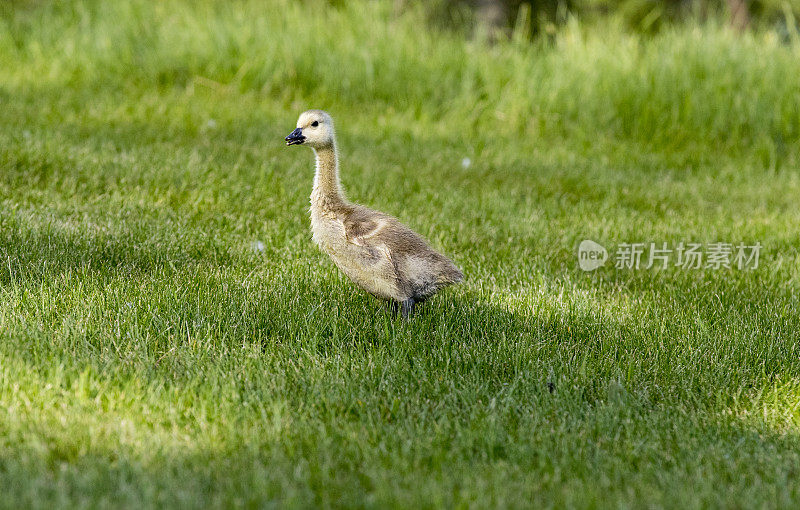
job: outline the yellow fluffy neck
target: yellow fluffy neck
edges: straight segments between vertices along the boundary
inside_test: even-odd
[[[335,143],[327,147],[313,149],[316,157],[316,169],[313,188],[311,195],[311,201],[312,207],[317,206],[328,209],[345,203],[344,194],[339,180],[338,167],[338,152]]]

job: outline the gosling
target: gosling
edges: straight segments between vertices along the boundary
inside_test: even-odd
[[[338,153],[332,117],[323,110],[309,110],[300,115],[295,129],[285,139],[287,146],[306,145],[313,149],[316,159],[316,169],[310,201],[311,227],[315,243],[331,258],[338,268],[359,287],[373,296],[387,300],[395,315],[400,311],[404,320],[412,315],[415,305],[422,302],[443,288],[462,281],[464,276],[451,260],[430,248],[423,238],[391,216],[348,201],[345,197],[339,180]]]

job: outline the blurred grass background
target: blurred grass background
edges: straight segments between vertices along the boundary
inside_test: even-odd
[[[431,119],[444,131],[456,120],[459,134],[470,137],[483,130],[556,139],[566,137],[589,141],[627,140],[657,152],[699,156],[699,147],[759,157],[772,167],[797,156],[791,142],[799,137],[797,46],[772,30],[739,34],[711,19],[702,28],[692,23],[669,27],[646,39],[608,19],[602,28],[586,29],[573,18],[552,37],[530,41],[522,28],[491,47],[480,40],[464,40],[464,34],[429,27],[422,38],[418,29],[427,11],[413,3],[400,10],[386,2],[333,6],[318,2],[279,6],[280,16],[267,16],[267,6],[235,3],[98,4],[63,2],[12,10],[3,26],[3,66],[15,70],[7,79],[8,85],[115,89],[204,87],[250,94],[285,105],[300,103],[336,104],[381,117],[389,108],[413,119]]]
[[[520,21],[527,21],[529,33],[552,32],[556,26],[571,18],[578,18],[585,24],[605,24],[611,19],[621,22],[626,29],[636,32],[647,33],[686,22],[722,21],[739,30],[754,27],[782,30],[795,28],[800,5],[797,0],[536,0],[435,0],[428,3],[427,10],[431,19],[462,29],[467,28],[474,29],[476,24],[488,25],[492,28],[502,30],[515,25]],[[413,3],[402,0],[395,0],[396,8]]]
[[[506,21],[487,29],[472,6],[449,3],[135,0],[130,2],[16,1],[0,6],[0,466],[1,507],[455,506],[614,507],[794,507],[797,501],[800,351],[798,309],[800,62],[793,3],[752,3],[747,26],[733,27],[726,6],[688,2],[577,2],[508,7]],[[468,276],[465,284],[430,301],[411,324],[394,323],[377,301],[354,291],[310,241],[307,212],[313,169],[310,153],[282,146],[300,111],[313,107],[329,109],[338,123],[344,183],[352,199],[395,214],[456,260]],[[612,248],[618,242],[761,242],[759,270],[579,271],[574,249],[586,237]]]

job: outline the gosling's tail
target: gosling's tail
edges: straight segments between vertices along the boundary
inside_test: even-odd
[[[438,282],[441,287],[459,283],[464,280],[464,275],[461,270],[458,269],[453,262],[445,258],[446,262],[439,274],[438,278]]]

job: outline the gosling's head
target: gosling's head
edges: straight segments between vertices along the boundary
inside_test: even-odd
[[[302,113],[297,122],[296,129],[289,134],[285,139],[287,146],[303,144],[307,145],[313,148],[320,148],[332,146],[334,142],[334,131],[332,118],[327,112],[320,110],[309,110]]]

